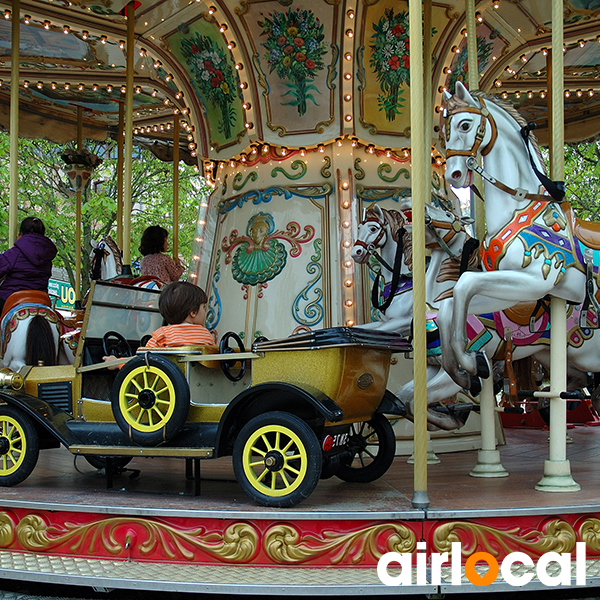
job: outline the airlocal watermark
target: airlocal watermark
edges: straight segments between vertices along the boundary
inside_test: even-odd
[[[572,585],[571,568],[571,553],[547,552],[541,555],[536,563],[525,552],[514,552],[507,555],[499,564],[497,559],[488,552],[476,552],[468,557],[464,567],[464,574],[471,584],[483,587],[494,583],[500,572],[504,581],[511,586],[520,587],[529,583],[535,575],[542,584],[550,587]],[[451,559],[448,558],[448,552],[425,554],[426,542],[418,542],[415,567],[416,571],[416,585],[441,585],[441,568],[444,563],[451,563],[451,585],[458,586],[462,585],[461,574],[461,545],[458,541],[451,544]],[[411,586],[413,577],[413,553],[390,552],[383,555],[378,562],[377,571],[380,581],[387,586]],[[575,559],[575,586],[586,586],[586,543],[577,541]],[[529,572],[518,575],[511,572],[511,566],[518,562],[526,566],[535,566],[535,572]],[[487,572],[481,576],[474,568],[477,562],[485,562],[488,566]],[[548,572],[548,566],[552,563],[557,563],[558,569],[552,567],[553,574]],[[392,569],[391,575],[387,567],[397,565],[401,567],[399,574],[397,567]],[[430,569],[430,582],[426,581],[428,569]],[[428,566],[427,561],[429,556],[430,561]]]

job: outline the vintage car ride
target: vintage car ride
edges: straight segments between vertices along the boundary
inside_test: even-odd
[[[236,478],[243,489],[258,504],[274,507],[292,507],[311,495],[320,477],[335,476],[347,481],[370,482],[384,475],[394,459],[395,435],[385,414],[403,415],[403,406],[386,388],[391,355],[412,349],[403,337],[354,328],[330,328],[276,340],[258,339],[249,353],[236,333],[226,333],[218,346],[190,346],[174,348],[146,349],[142,343],[163,322],[158,310],[159,291],[97,281],[91,289],[73,365],[24,367],[19,374],[4,373],[4,381],[13,385],[0,390],[0,485],[13,486],[25,480],[34,469],[40,449],[64,446],[72,454],[85,456],[95,467],[124,465],[134,457],[169,457],[205,459],[231,455]],[[102,356],[112,353],[123,361],[121,370],[108,370]]]

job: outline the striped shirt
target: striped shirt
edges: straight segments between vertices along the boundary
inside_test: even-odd
[[[164,326],[154,331],[149,341],[147,342],[146,347],[168,347],[194,345],[215,345],[215,341],[212,334],[204,326],[194,323],[182,323]]]

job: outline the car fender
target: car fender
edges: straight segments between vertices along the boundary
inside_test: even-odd
[[[334,423],[343,420],[343,411],[336,402],[320,391],[305,384],[291,384],[283,382],[269,382],[250,387],[242,392],[230,402],[222,417],[218,427],[216,443],[216,456],[226,455],[236,433],[250,418],[269,411],[283,411],[291,413],[304,419],[312,424],[322,424],[326,421]]]
[[[72,415],[60,409],[41,399],[23,392],[4,389],[0,391],[0,401],[19,409],[32,418],[36,426],[41,428],[46,431],[53,437],[68,448],[72,444],[77,442],[65,424],[73,419]]]

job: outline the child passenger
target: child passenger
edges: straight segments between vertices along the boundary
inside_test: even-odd
[[[212,335],[205,326],[208,299],[206,293],[199,287],[191,283],[183,281],[170,284],[162,289],[159,299],[159,311],[168,324],[155,330],[145,347],[168,347],[204,344],[214,345],[215,341]]]

